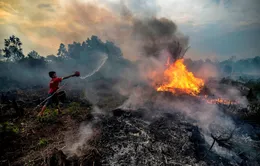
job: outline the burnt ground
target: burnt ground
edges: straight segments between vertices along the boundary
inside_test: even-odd
[[[47,109],[44,116],[40,118],[36,116],[40,110],[40,107],[35,110],[38,104],[42,102],[46,97],[46,93],[48,89],[39,87],[36,88],[23,90],[19,89],[5,92],[1,92],[0,117],[1,115],[0,124],[0,136],[1,134],[0,147],[1,151],[0,158],[0,165],[45,165],[48,161],[49,156],[52,156],[53,151],[66,147],[66,138],[70,137],[72,140],[77,138],[79,128],[82,122],[90,122],[93,117],[92,113],[93,109],[93,105],[84,97],[84,91],[74,90],[67,90],[66,92],[67,96],[61,105],[62,110],[62,114],[58,114],[57,109],[51,107]],[[98,104],[99,108],[104,108],[109,109],[114,108],[122,104],[122,98],[115,98],[119,95],[113,93],[109,94],[107,92],[102,94],[105,98],[100,99]],[[106,89],[104,85],[101,89]]]
[[[100,146],[104,156],[101,160],[102,164],[107,165],[171,165],[200,164],[206,165],[205,162],[198,160],[195,146],[193,138],[196,131],[194,127],[184,121],[180,121],[179,115],[175,115],[165,114],[146,121],[146,120],[140,118],[145,112],[143,109],[136,112],[123,112],[120,110],[115,110],[115,112],[120,112],[122,113],[115,113],[117,118],[112,117],[102,122],[103,128],[101,134]],[[115,143],[114,140],[118,140]],[[109,146],[113,144],[115,146]]]
[[[159,110],[152,103],[146,103],[150,106],[143,109],[127,110],[117,107],[123,104],[126,99],[121,96],[112,92],[110,93],[98,94],[102,97],[96,105],[104,112],[100,113],[90,102],[84,98],[84,92],[73,90],[67,90],[67,98],[62,107],[63,113],[58,115],[54,109],[49,109],[43,119],[35,117],[40,110],[34,111],[35,106],[45,98],[45,89],[38,89],[15,91],[7,93],[2,93],[1,106],[1,152],[0,165],[112,165],[259,165],[259,132],[252,137],[256,143],[250,149],[252,157],[243,147],[241,152],[236,142],[242,142],[236,137],[241,133],[235,133],[232,139],[226,139],[212,135],[212,141],[217,142],[213,144],[208,143],[200,128],[195,124],[194,120],[177,111],[169,113]],[[250,116],[253,116],[252,125],[258,126],[252,112],[258,112],[259,106],[255,102],[253,106],[255,111],[250,111],[251,108],[244,108],[243,113],[238,113],[233,109],[229,114],[240,120],[242,116],[246,121],[241,121],[241,123],[250,123]],[[232,159],[228,159],[216,152],[215,147],[223,147],[235,154]],[[76,144],[76,149],[72,150],[71,146]],[[90,130],[89,135],[85,132]],[[225,110],[225,106],[221,106]]]
[[[2,106],[1,113],[1,135],[2,133],[1,146],[1,164],[6,165],[22,165],[25,163],[30,163],[39,160],[53,149],[53,147],[60,148],[64,147],[64,137],[68,131],[76,131],[79,125],[82,120],[74,116],[68,109],[73,108],[73,106],[65,106],[65,108],[62,115],[56,114],[55,110],[47,110],[48,112],[44,118],[37,118],[37,114],[39,111],[39,109],[33,110],[36,106],[38,102],[35,101],[35,103],[27,101],[26,97],[33,96],[38,96],[38,98],[44,97],[44,93],[40,93],[43,91],[42,90],[31,92],[30,91],[20,92],[18,93],[22,93],[20,97],[26,101],[20,101],[22,104],[18,106],[19,108],[15,109],[13,102],[7,103],[4,102],[0,105]],[[89,110],[91,109],[91,106],[83,103],[81,107],[75,109],[80,109],[76,111],[80,111],[85,110],[81,114],[82,118],[88,119]],[[22,114],[18,113],[21,106]],[[19,103],[19,100],[16,102]]]

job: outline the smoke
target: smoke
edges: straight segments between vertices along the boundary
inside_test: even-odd
[[[136,1],[131,1],[130,5],[126,5],[130,3],[122,4],[122,12],[121,10],[122,17],[131,22],[130,33],[132,34],[127,41],[131,44],[132,48],[131,52],[133,53],[139,54],[138,57],[154,57],[158,58],[163,50],[168,51],[171,56],[172,60],[173,61],[182,57],[184,54],[188,44],[188,37],[184,36],[177,30],[177,25],[173,21],[166,18],[158,18],[156,15],[156,5],[155,1],[147,2],[149,1],[134,0]],[[127,0],[123,2],[128,2]]]
[[[89,153],[94,147],[93,147],[91,142],[96,139],[97,139],[99,133],[99,129],[97,125],[98,125],[101,120],[100,117],[103,116],[108,116],[108,113],[96,106],[96,101],[92,101],[94,100],[96,96],[94,98],[93,96],[88,94],[87,100],[88,99],[93,105],[93,109],[92,107],[91,114],[93,115],[93,119],[89,122],[82,122],[79,127],[78,129],[71,131],[73,133],[68,133],[65,138],[66,147],[63,150],[66,155],[70,157],[72,156],[76,156],[80,157]]]
[[[67,143],[66,149],[64,150],[67,154],[71,154],[71,156],[75,155],[80,156],[84,154],[84,150],[89,146],[87,145],[86,145],[91,138],[92,138],[93,134],[94,133],[91,125],[90,124],[86,125],[85,124],[81,124],[78,135],[78,140],[73,143]],[[74,137],[75,139],[75,136]]]
[[[152,93],[149,91],[144,91],[143,87],[139,86],[136,87],[131,89],[131,93],[129,95],[128,99],[120,106],[119,107],[120,109],[127,110],[137,110],[142,108],[145,107],[145,103],[149,101],[149,100],[148,96]]]
[[[219,78],[220,74],[217,67],[215,67],[217,66],[209,63],[204,63],[206,64],[202,64],[200,68],[196,71],[193,72],[196,73],[196,76],[203,79],[203,80],[207,80],[211,78]]]
[[[142,0],[122,0],[120,5],[123,10],[121,10],[121,13],[124,13],[125,16],[133,16],[137,18],[141,18],[145,19],[146,18],[150,18],[156,16],[160,9],[160,8],[157,3],[156,0],[148,0],[150,1]]]
[[[78,133],[67,134],[65,142],[66,144],[64,151],[68,156],[80,156],[85,155],[93,148],[91,144],[91,141],[97,139],[99,132],[97,125],[100,121],[101,119],[98,117],[106,115],[107,117],[107,112],[106,114],[103,110],[96,106],[94,106],[91,112],[93,116],[94,116],[92,121],[90,122],[82,122],[78,130]]]
[[[92,76],[101,69],[101,68],[105,63],[106,62],[108,57],[106,56],[108,55],[104,55],[103,57],[98,64],[97,68],[92,71],[92,72],[84,76],[79,77],[82,79],[85,79]]]
[[[211,93],[217,98],[221,98],[230,100],[231,101],[235,101],[242,107],[247,107],[248,103],[248,101],[245,95],[249,94],[248,93],[248,90],[244,89],[241,89],[239,85],[234,85],[234,86],[226,84],[222,84],[217,81],[217,82],[208,83],[207,86],[207,88],[209,88]]]
[[[150,18],[146,20],[137,20],[139,19],[134,20],[133,32],[134,34],[135,39],[142,43],[142,48],[146,56],[151,56],[158,57],[160,53],[162,50],[166,50],[170,53],[173,60],[177,59],[182,58],[182,54],[186,48],[188,43],[188,39],[183,36],[177,37],[176,33],[177,29],[177,28],[176,24],[172,21],[168,19],[164,18],[156,19],[158,18]]]
[[[178,32],[176,24],[172,21],[166,18],[158,18],[157,13],[159,8],[155,0],[150,1],[140,0],[125,0],[120,3],[104,2],[97,3],[87,2],[73,1],[62,4],[63,13],[59,15],[62,20],[69,20],[74,23],[71,25],[69,24],[65,27],[70,29],[66,35],[58,35],[64,43],[70,43],[73,41],[82,41],[91,35],[95,34],[105,40],[108,40],[116,43],[122,50],[124,57],[125,57],[131,60],[136,60],[143,56],[153,56],[157,57],[161,50],[166,49],[171,53],[174,59],[178,58],[180,55],[186,49],[188,42],[188,38]]]

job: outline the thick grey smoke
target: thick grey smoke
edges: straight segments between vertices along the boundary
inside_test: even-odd
[[[158,7],[155,1],[133,0],[135,1],[124,1],[121,4],[121,16],[124,20],[128,20],[130,23],[131,35],[127,42],[131,43],[132,51],[134,50],[134,53],[141,54],[138,56],[154,57],[158,58],[163,50],[165,50],[169,52],[171,56],[170,57],[172,61],[183,57],[188,44],[188,37],[184,36],[178,31],[177,26],[173,21],[166,18],[157,18],[157,11]],[[133,43],[137,43],[136,45]]]
[[[134,20],[133,32],[133,36],[142,43],[142,48],[146,56],[152,56],[157,57],[161,54],[159,53],[163,50],[167,50],[170,54],[173,61],[174,60],[182,58],[184,52],[187,47],[188,43],[188,38],[183,36],[177,36],[177,28],[176,24],[172,21],[168,19],[164,18],[156,19],[158,18],[150,18],[146,20],[137,20],[139,19]]]

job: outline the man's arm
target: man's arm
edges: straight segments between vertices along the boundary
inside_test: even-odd
[[[80,72],[76,71],[74,74],[64,77],[62,77],[62,80],[67,79],[71,77],[75,77],[78,76],[76,77],[80,76]]]
[[[75,76],[75,74],[70,75],[65,77],[62,77],[62,80],[70,78]]]

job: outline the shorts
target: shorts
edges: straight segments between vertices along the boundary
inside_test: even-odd
[[[49,95],[48,93],[48,98],[50,98],[46,101],[45,106],[53,105],[51,104],[55,103],[57,106],[58,102],[58,100],[57,93],[53,94],[55,93],[50,93]]]

